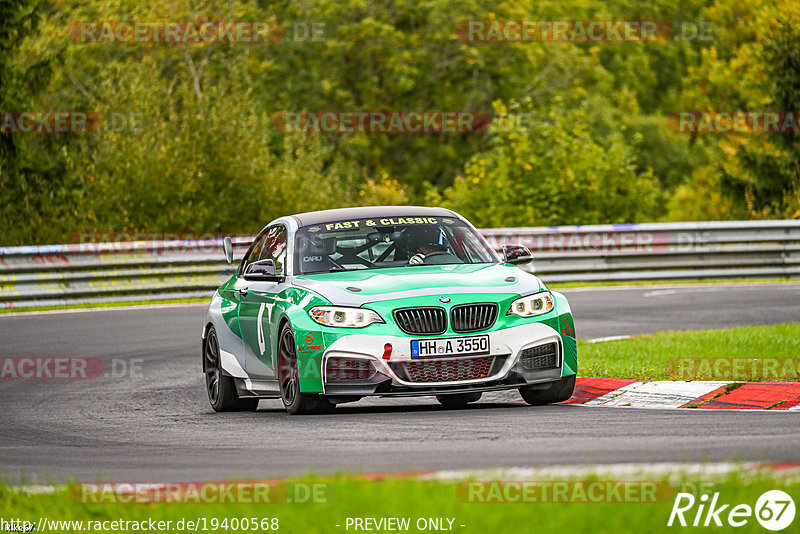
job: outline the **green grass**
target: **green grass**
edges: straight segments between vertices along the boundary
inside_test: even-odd
[[[208,297],[203,297],[180,299],[139,300],[135,301],[106,302],[98,303],[81,303],[53,306],[30,307],[20,308],[6,308],[0,309],[0,314],[7,313],[13,313],[60,310],[79,309],[107,308],[114,307],[124,307],[146,305],[166,304],[210,302],[210,296]]]
[[[776,381],[800,381],[800,323],[745,327],[715,330],[687,331],[670,331],[621,340],[597,343],[579,342],[579,376],[628,378],[639,380],[711,380]]]
[[[420,518],[453,518],[453,532],[472,533],[512,533],[534,531],[542,534],[616,532],[620,533],[667,532],[686,529],[666,526],[678,491],[691,492],[697,496],[719,492],[719,503],[744,504],[754,507],[759,496],[769,490],[781,489],[797,498],[800,494],[800,480],[763,475],[745,475],[741,472],[714,479],[692,479],[684,477],[678,480],[650,479],[662,485],[654,502],[593,503],[589,502],[521,502],[483,503],[467,502],[461,482],[422,481],[415,479],[362,480],[354,477],[306,478],[293,482],[320,484],[326,497],[326,502],[309,503],[165,504],[83,504],[79,496],[70,496],[65,489],[49,495],[28,495],[0,486],[0,519],[18,518],[37,523],[41,516],[49,520],[136,521],[151,519],[159,521],[197,520],[204,517],[210,531],[245,532],[241,529],[210,529],[212,518],[219,520],[237,518],[278,519],[279,532],[306,533],[354,532],[353,528],[345,529],[347,518],[410,518],[412,527],[407,531],[418,532],[414,523]],[[765,532],[754,517],[750,517],[746,526],[737,529],[712,527],[712,531]],[[686,516],[690,523],[697,509],[696,505]],[[49,532],[68,532],[77,531],[63,528]],[[800,519],[796,517],[790,532]]]

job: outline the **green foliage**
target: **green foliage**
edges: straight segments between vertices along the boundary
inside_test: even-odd
[[[763,176],[764,180],[759,180],[759,185],[762,192],[759,197],[763,204],[771,203],[773,209],[767,211],[769,215],[773,214],[800,217],[800,147],[794,135],[777,135],[775,140],[776,150],[770,154],[762,150],[755,153],[748,153],[745,161]],[[800,110],[800,28],[800,11],[794,6],[793,12],[782,12],[773,23],[770,39],[765,45],[765,63],[769,65],[770,77],[773,81],[772,96],[777,109],[786,110]]]
[[[41,242],[42,237],[37,234],[63,215],[63,198],[70,185],[70,178],[65,175],[67,140],[49,136],[16,135],[0,131],[0,231],[6,241],[12,243]],[[31,109],[37,96],[46,88],[50,77],[50,68],[57,58],[60,50],[23,57],[21,50],[24,41],[35,33],[40,20],[42,8],[40,2],[25,0],[0,0],[0,110],[17,111]]]
[[[715,23],[716,42],[702,50],[699,64],[689,67],[681,101],[682,109],[735,111],[800,110],[800,64],[797,59],[800,43],[800,7],[791,0],[753,0],[746,2],[735,0],[717,0],[703,15]],[[800,217],[798,166],[800,161],[795,134],[753,134],[700,135],[695,141],[698,150],[707,153],[706,161],[696,166],[686,183],[679,187],[675,199],[687,196],[688,189],[692,195],[720,198],[732,218]],[[669,219],[679,220],[692,215],[697,219],[710,219],[719,210],[710,205],[712,212],[686,210],[686,203],[676,210],[677,202],[672,202]],[[699,210],[704,202],[695,204]]]
[[[0,234],[5,245],[59,242],[80,231],[204,231],[253,232],[270,219],[285,213],[361,204],[434,203],[455,207],[483,226],[780,217],[800,217],[800,155],[795,135],[691,135],[669,131],[666,116],[680,110],[795,110],[800,108],[800,8],[791,0],[623,0],[612,3],[543,1],[528,5],[512,1],[466,0],[362,0],[198,2],[113,0],[0,0],[0,111],[58,109],[136,116],[142,124],[114,133],[75,135],[0,134]],[[715,40],[638,43],[471,42],[458,39],[457,23],[472,20],[654,20],[712,22]],[[276,113],[303,110],[471,110],[495,115],[487,131],[461,134],[283,134],[271,124]],[[257,44],[187,43],[83,44],[70,40],[70,25],[78,21],[169,21],[239,20],[280,22],[288,30],[284,42]],[[325,25],[319,39],[294,40],[296,23]],[[524,113],[533,121],[510,129],[503,120]]]
[[[659,193],[649,172],[636,174],[631,148],[619,139],[600,140],[592,136],[590,125],[590,110],[583,106],[571,109],[555,106],[545,109],[533,109],[526,101],[510,114],[498,103],[496,111],[500,117],[512,116],[516,113],[530,113],[534,118],[531,124],[520,123],[508,132],[492,130],[493,142],[490,149],[474,157],[467,165],[465,175],[457,177],[454,185],[445,192],[445,205],[463,213],[480,227],[492,227],[498,219],[511,226],[630,222],[644,219],[654,209]]]

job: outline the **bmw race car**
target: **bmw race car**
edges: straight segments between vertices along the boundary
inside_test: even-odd
[[[203,332],[202,362],[209,402],[215,411],[254,410],[260,398],[281,398],[289,414],[329,412],[338,404],[373,396],[435,396],[444,406],[459,407],[479,400],[483,392],[518,388],[525,402],[535,405],[564,401],[573,394],[577,369],[576,337],[570,307],[564,296],[547,288],[539,278],[517,267],[532,260],[527,247],[506,245],[500,257],[477,230],[460,215],[444,208],[406,207],[361,207],[313,212],[281,217],[268,224],[254,239],[233,276],[217,290],[209,306]],[[225,238],[224,249],[229,263],[234,258],[231,239]]]

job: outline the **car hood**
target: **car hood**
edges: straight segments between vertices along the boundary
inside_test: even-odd
[[[478,293],[507,294],[530,294],[545,288],[537,277],[514,266],[502,264],[463,264],[459,265],[429,265],[324,273],[298,276],[293,280],[294,285],[316,292],[334,304],[340,305],[359,306],[369,302],[428,295]]]

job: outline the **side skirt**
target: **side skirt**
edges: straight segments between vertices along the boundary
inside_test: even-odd
[[[240,398],[254,397],[259,398],[280,398],[280,388],[278,380],[255,380],[247,378],[234,378],[237,393]]]

